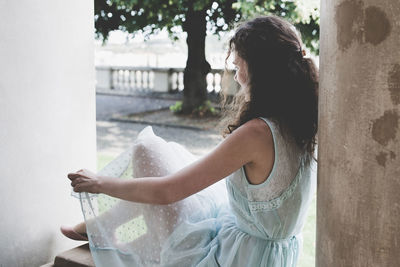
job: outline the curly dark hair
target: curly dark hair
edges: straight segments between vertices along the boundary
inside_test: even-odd
[[[249,99],[245,99],[244,95],[240,93],[236,94],[233,100],[229,101],[226,95],[222,92],[222,106],[225,117],[224,137],[251,119],[259,117],[265,117],[277,123],[280,130],[283,134],[291,134],[300,148],[304,151],[306,162],[310,163],[313,157],[316,144],[316,137],[318,125],[318,71],[312,59],[303,57],[302,41],[294,26],[288,22],[276,16],[260,16],[239,25],[234,35],[230,40],[227,60],[233,51],[247,63],[248,79],[248,85]]]

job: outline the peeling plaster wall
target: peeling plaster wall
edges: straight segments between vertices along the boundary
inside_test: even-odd
[[[320,77],[319,132],[319,157],[317,203],[317,267],[341,266],[361,267],[368,266],[398,266],[400,258],[400,83],[400,1],[384,0],[334,1],[321,1]]]
[[[65,174],[83,168],[96,169],[96,143],[93,30],[93,2],[74,0],[70,1],[52,0],[41,1],[0,1],[0,110],[0,266],[39,266],[54,259],[55,254],[79,244],[62,237],[59,231],[60,224],[73,224],[83,219],[78,200],[74,199],[70,196],[71,189]]]

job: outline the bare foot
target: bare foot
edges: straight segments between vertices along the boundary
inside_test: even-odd
[[[80,223],[73,227],[67,226],[61,226],[60,229],[61,233],[65,236],[71,239],[81,241],[88,241],[88,238],[86,233],[86,229],[85,226],[83,229],[83,225],[84,226],[86,225],[83,223]]]
[[[86,226],[85,222],[83,222],[76,224],[73,228],[73,230],[79,233],[85,233],[86,235]]]

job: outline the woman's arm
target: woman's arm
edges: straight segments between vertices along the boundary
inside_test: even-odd
[[[88,175],[83,171],[68,176],[72,181],[72,185],[75,192],[83,192],[102,193],[125,200],[136,202],[158,204],[167,204],[175,202],[185,198],[199,191],[224,178],[246,164],[265,158],[266,151],[273,148],[272,138],[268,128],[263,122],[260,125],[260,120],[254,119],[241,126],[221,142],[214,150],[204,157],[175,173],[164,177],[150,177],[125,180],[117,179],[109,177],[99,177],[95,175]]]

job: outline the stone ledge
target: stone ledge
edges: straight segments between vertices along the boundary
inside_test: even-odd
[[[54,261],[54,265],[53,263],[49,263],[42,266],[40,267],[95,267],[90,251],[88,243],[87,243],[80,246],[61,253],[61,254],[57,255]]]

